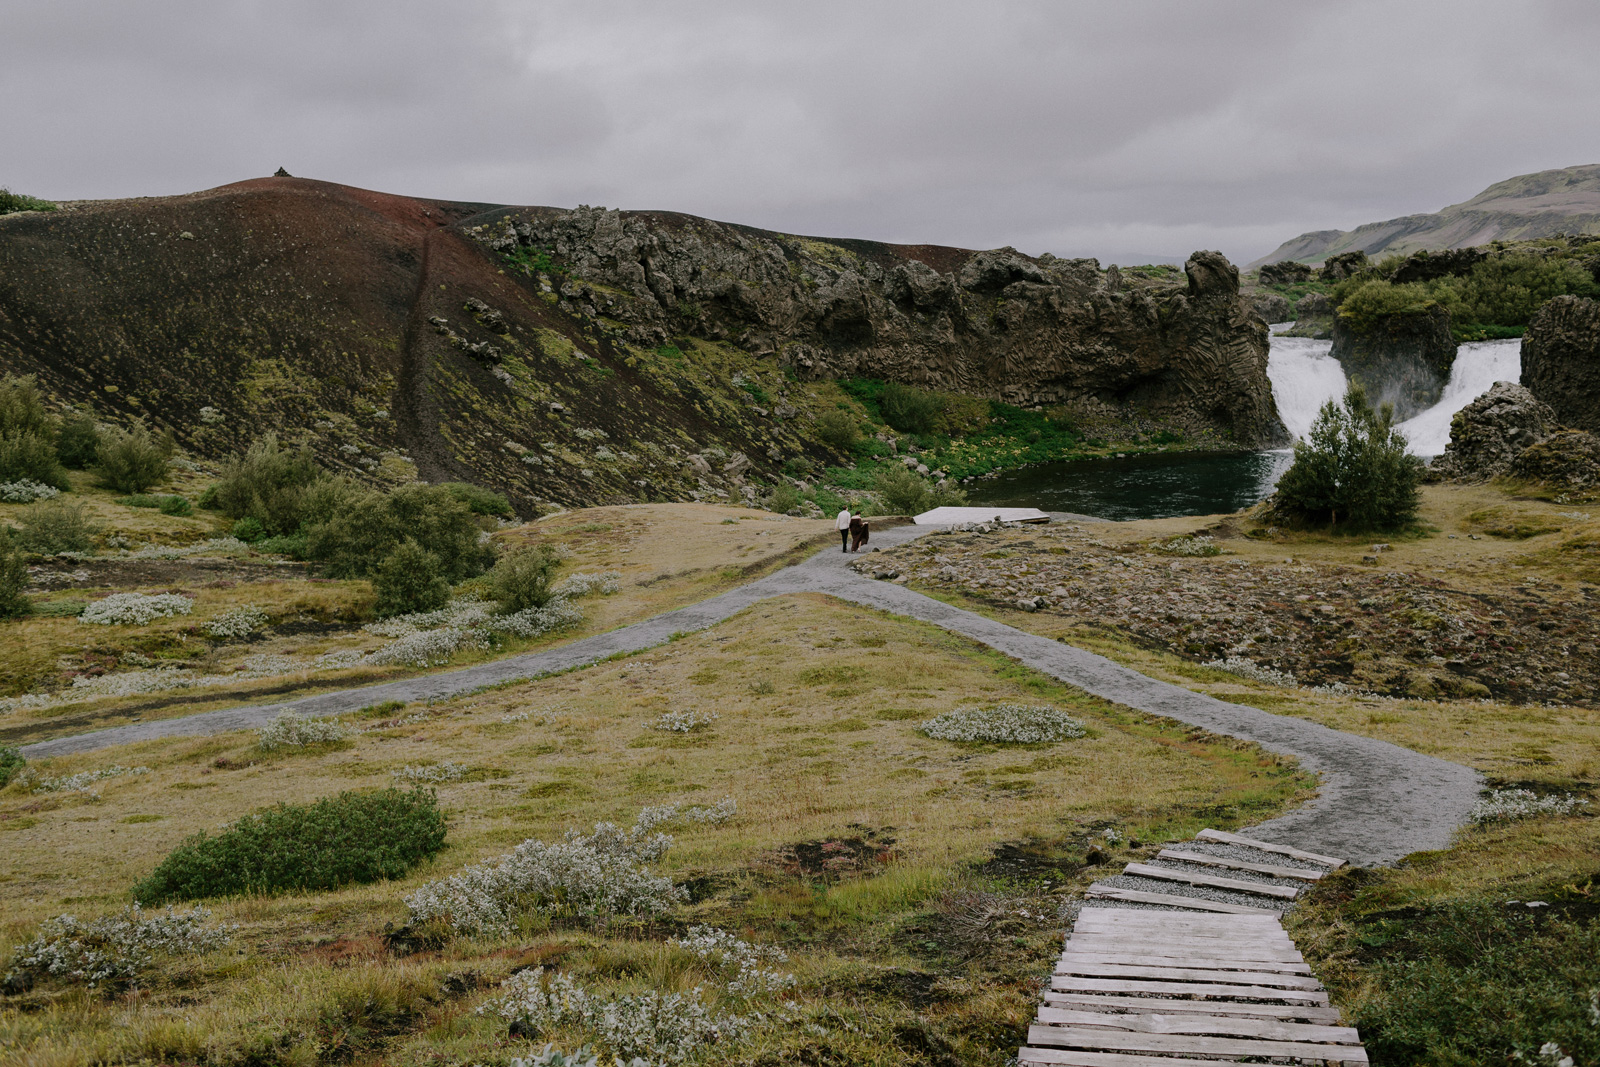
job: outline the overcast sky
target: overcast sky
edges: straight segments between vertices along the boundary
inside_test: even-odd
[[[1217,248],[1243,263],[1297,234],[1441,208],[1515,173],[1600,161],[1600,5],[1590,0],[1304,0],[1013,2],[517,2],[510,0],[0,0],[0,186],[60,200],[189,192],[275,171],[416,195],[495,202],[669,209],[800,233],[1131,259]]]

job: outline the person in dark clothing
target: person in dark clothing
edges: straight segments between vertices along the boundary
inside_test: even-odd
[[[849,529],[851,537],[851,552],[859,551],[860,547],[868,542],[869,534],[869,524],[867,520],[858,514],[852,516]]]

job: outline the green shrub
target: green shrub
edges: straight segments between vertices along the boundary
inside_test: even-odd
[[[824,412],[817,417],[816,426],[818,437],[825,443],[841,451],[850,451],[860,438],[860,431],[856,420],[850,413],[842,409],[835,408]]]
[[[1572,259],[1525,255],[1492,256],[1478,263],[1466,279],[1455,279],[1461,304],[1459,315],[1464,320],[1480,324],[1506,327],[1527,325],[1538,308],[1555,296],[1567,294],[1592,297],[1597,291],[1594,278],[1580,263]]]
[[[281,448],[276,435],[269,433],[249,446],[244,455],[235,455],[224,464],[220,480],[207,493],[212,503],[208,505],[202,497],[202,506],[213,506],[229,518],[237,520],[251,519],[260,525],[264,535],[290,534],[308,519],[314,496],[313,487],[328,478],[309,449],[303,447],[293,451]]]
[[[34,481],[65,490],[71,487],[56,451],[57,426],[46,410],[34,377],[9,375],[0,379],[0,482]]]
[[[1349,1025],[1358,1027],[1373,1064],[1451,1065],[1556,1062],[1561,1054],[1545,1057],[1538,1052],[1549,1041],[1579,1064],[1600,1063],[1600,1004],[1595,999],[1600,986],[1600,925],[1534,915],[1498,904],[1457,902],[1397,921],[1378,923],[1362,931],[1364,947],[1377,946],[1380,957],[1367,972],[1370,982]]]
[[[442,576],[439,556],[420,547],[414,540],[407,539],[391,551],[378,565],[372,574],[372,585],[376,595],[375,612],[381,618],[412,613],[438,610],[449,601],[450,585]]]
[[[420,790],[406,792],[391,788],[371,793],[344,792],[308,805],[281,804],[243,817],[213,837],[202,831],[184,841],[133,889],[134,898],[144,905],[250,893],[332,890],[347,884],[397,878],[442,849],[447,828],[434,794]]]
[[[331,577],[364,577],[407,538],[439,558],[442,578],[451,583],[480,574],[493,560],[493,547],[479,541],[481,532],[471,511],[441,486],[405,485],[388,494],[370,491],[338,500],[330,517],[307,531],[307,558],[323,563],[323,569]]]
[[[464,482],[449,482],[439,486],[456,499],[467,506],[469,510],[475,514],[496,517],[512,517],[515,513],[509,501],[503,494]]]
[[[29,576],[21,548],[16,544],[10,530],[0,525],[0,618],[11,618],[27,614],[30,610],[30,603],[23,591],[29,583]]]
[[[100,432],[94,417],[89,414],[80,414],[68,418],[61,423],[57,437],[57,456],[61,463],[69,469],[82,470],[94,465],[100,442]]]
[[[770,510],[781,513],[785,513],[800,506],[803,499],[798,490],[786,484],[775,487],[767,497],[766,505]]]
[[[1271,512],[1290,522],[1338,527],[1350,532],[1396,529],[1414,521],[1420,501],[1419,486],[1424,467],[1421,459],[1406,453],[1406,439],[1393,427],[1393,410],[1388,404],[1375,413],[1360,386],[1352,386],[1341,405],[1330,401],[1322,408],[1307,438],[1295,444],[1293,464],[1279,481]]]
[[[81,503],[70,503],[59,498],[34,502],[20,514],[21,527],[15,538],[17,545],[26,551],[47,555],[62,552],[87,552],[92,548],[93,538],[98,531]]]
[[[1337,309],[1339,317],[1358,333],[1366,333],[1384,318],[1399,315],[1427,313],[1442,303],[1447,307],[1455,302],[1453,291],[1449,286],[1433,283],[1414,282],[1395,285],[1381,279],[1367,278],[1346,280],[1353,283]]]
[[[192,508],[188,500],[181,495],[171,494],[162,495],[154,494],[135,494],[117,498],[115,502],[119,505],[138,508],[159,509],[162,514],[178,516],[187,516],[192,514]]]
[[[259,542],[266,537],[266,532],[261,522],[253,516],[247,516],[234,523],[230,531],[234,538],[247,543]]]
[[[23,194],[13,192],[0,186],[0,215],[26,211],[53,211],[58,208],[55,203]]]
[[[503,613],[509,614],[531,608],[543,607],[551,598],[551,589],[555,573],[559,565],[559,558],[550,546],[541,544],[520,547],[503,556],[488,573],[487,578],[490,595],[499,605]]]
[[[896,430],[917,434],[934,433],[945,404],[942,394],[892,381],[885,383],[878,397],[879,410],[885,422]]]
[[[102,484],[124,493],[142,493],[167,478],[173,445],[168,435],[152,433],[139,419],[129,429],[113,428],[103,432],[97,454],[97,471]]]
[[[953,487],[939,487],[909,468],[898,464],[892,464],[879,471],[875,479],[874,487],[880,502],[888,514],[915,515],[939,506],[959,506],[966,503],[966,493]]]
[[[164,495],[157,506],[161,514],[172,516],[186,517],[192,515],[192,507],[189,501],[182,495]]]
[[[302,560],[306,558],[308,535],[307,530],[303,527],[294,533],[263,538],[252,545],[258,552],[283,555],[293,559]]]
[[[69,598],[41,602],[32,606],[33,613],[41,617],[69,618],[80,616],[88,605],[88,601],[80,599]]]
[[[17,748],[12,746],[0,745],[0,788],[4,788],[21,770],[25,766],[26,761]]]

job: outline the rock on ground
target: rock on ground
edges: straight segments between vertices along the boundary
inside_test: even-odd
[[[1522,383],[1554,411],[1557,421],[1564,426],[1600,433],[1600,301],[1568,295],[1551,299],[1534,316],[1522,341]]]

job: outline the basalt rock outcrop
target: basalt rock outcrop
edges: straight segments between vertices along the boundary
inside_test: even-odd
[[[1337,313],[1332,318],[1332,356],[1340,362],[1350,380],[1364,386],[1372,403],[1393,403],[1397,419],[1404,420],[1437,403],[1450,372],[1458,347],[1450,328],[1449,310],[1436,304],[1421,311],[1384,315],[1364,330],[1358,330]]]
[[[1270,324],[1290,321],[1294,313],[1294,307],[1287,298],[1275,291],[1257,292],[1251,299],[1253,309],[1266,322]]]
[[[1313,268],[1306,264],[1290,260],[1262,265],[1259,270],[1259,279],[1261,284],[1268,285],[1282,284],[1287,285],[1309,280],[1313,274]]]
[[[1501,381],[1455,414],[1452,419],[1450,441],[1444,453],[1433,462],[1430,468],[1432,480],[1483,481],[1509,473],[1513,463],[1527,448],[1541,441],[1558,426],[1555,413],[1524,387],[1516,383]]]
[[[1153,419],[1182,432],[1254,448],[1286,441],[1266,376],[1266,327],[1241,299],[1237,269],[1217,252],[1195,252],[1186,265],[1186,285],[1149,284],[1088,260],[1025,256],[1010,248],[980,251],[798,237],[669,213],[535,208],[507,210],[467,230],[494,253],[548,266],[530,274],[561,297],[561,306],[615,324],[627,343],[649,346],[683,334],[727,341],[776,360],[802,379],[869,377],[984,396],[1023,406],[1063,406],[1087,416]]]
[[[1600,301],[1574,296],[1561,296],[1547,302],[1532,318],[1522,343],[1522,382],[1536,396],[1550,406],[1563,425],[1600,433]]]

